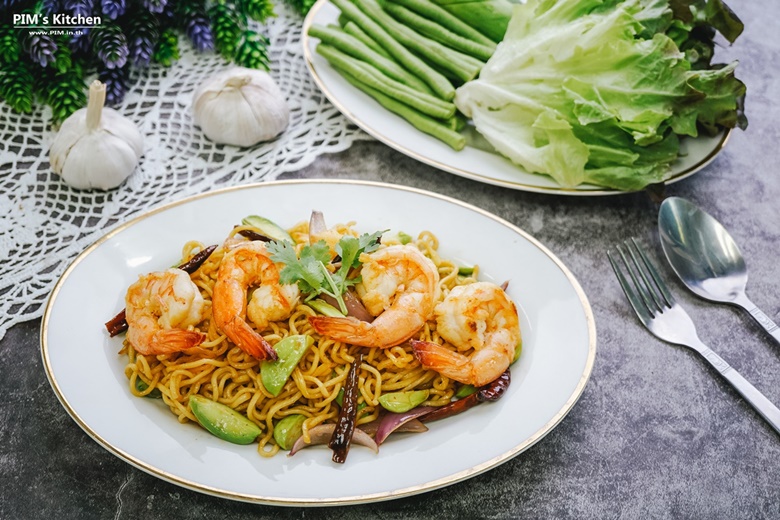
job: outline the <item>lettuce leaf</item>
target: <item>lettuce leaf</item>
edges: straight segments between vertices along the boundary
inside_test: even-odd
[[[736,63],[711,67],[705,45],[712,45],[713,28],[707,17],[713,18],[733,36],[738,35],[732,14],[719,0],[674,0],[672,5],[666,0],[530,0],[515,7],[504,39],[483,69],[479,78],[458,88],[455,101],[460,111],[472,119],[476,128],[499,152],[527,170],[552,176],[561,186],[574,187],[585,182],[623,190],[638,190],[649,184],[661,182],[670,176],[669,166],[679,154],[679,136],[697,136],[701,130],[711,133],[747,124],[741,109],[745,86],[733,76]],[[711,35],[709,41],[702,37],[703,31]]]

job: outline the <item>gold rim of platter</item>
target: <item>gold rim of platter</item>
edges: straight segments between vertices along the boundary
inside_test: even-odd
[[[506,181],[439,162],[409,149],[374,129],[371,125],[359,118],[342,103],[337,98],[327,87],[315,68],[309,41],[308,30],[317,14],[328,2],[328,0],[318,0],[310,10],[303,23],[301,38],[305,61],[310,74],[318,87],[336,109],[362,130],[377,140],[413,159],[446,172],[488,184],[529,192],[575,196],[600,196],[621,195],[636,192],[630,192],[603,188],[583,189],[541,186],[519,182]],[[697,162],[666,180],[664,184],[672,184],[689,177],[710,164],[725,146],[731,133],[731,129],[725,129],[715,147],[704,157]],[[409,124],[410,131],[418,131],[413,127]]]
[[[234,500],[271,505],[296,506],[315,506],[350,505],[395,499],[418,494],[447,486],[467,479],[489,470],[525,451],[549,433],[567,414],[577,402],[585,387],[593,368],[596,352],[596,332],[594,316],[586,295],[571,271],[548,249],[528,233],[511,223],[485,210],[450,197],[420,189],[380,182],[332,179],[272,181],[224,188],[184,198],[147,211],[110,231],[84,250],[69,264],[51,292],[43,315],[40,332],[42,357],[46,374],[57,397],[68,413],[85,432],[108,451],[134,466],[154,476],[189,489],[211,495]],[[365,495],[346,496],[338,499],[311,499],[267,497],[231,492],[197,483],[159,469],[112,445],[104,439],[82,419],[63,395],[53,371],[49,354],[48,329],[51,314],[59,292],[69,276],[79,264],[101,245],[128,228],[143,220],[174,207],[207,197],[218,196],[226,192],[284,185],[311,185],[330,184],[358,185],[404,191],[438,199],[478,213],[510,229],[530,242],[547,256],[563,273],[577,294],[585,316],[588,332],[588,354],[584,368],[576,387],[562,408],[540,429],[509,451],[466,470],[422,484],[390,491]]]

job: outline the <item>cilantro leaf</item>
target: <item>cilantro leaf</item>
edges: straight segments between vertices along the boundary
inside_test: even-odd
[[[341,258],[341,267],[340,271],[348,270],[353,267],[357,267],[359,264],[360,247],[358,238],[346,236],[341,238],[339,242],[335,247],[336,251]]]
[[[342,262],[342,270],[347,270],[360,265],[359,256],[363,253],[369,253],[375,250],[379,247],[379,240],[381,236],[385,231],[378,231],[372,234],[364,234],[357,238],[349,236],[342,237],[336,247],[336,252],[341,256]]]
[[[379,239],[384,232],[380,231],[372,234],[364,234],[357,238],[350,236],[343,236],[335,248],[342,261],[341,266],[336,273],[331,274],[326,266],[331,260],[330,248],[324,240],[303,247],[298,256],[292,243],[287,241],[268,243],[266,247],[270,253],[270,259],[286,265],[280,272],[280,283],[285,284],[297,284],[302,293],[308,294],[307,300],[315,297],[320,294],[326,294],[336,299],[342,313],[346,314],[347,310],[342,295],[348,287],[358,282],[359,278],[348,280],[347,277],[351,269],[360,266],[359,256],[364,252],[372,252],[379,247]]]
[[[271,254],[270,258],[276,262],[286,264],[280,273],[280,283],[285,284],[292,284],[297,283],[301,291],[305,293],[319,293],[326,281],[322,268],[323,260],[327,262],[331,259],[328,247],[324,242],[317,243],[312,246],[306,246],[301,250],[300,259],[296,254],[294,246],[288,241],[281,242],[270,242],[266,247]]]
[[[372,234],[362,234],[359,238],[360,247],[364,253],[369,253],[374,251],[379,248],[381,236],[389,230],[385,229],[387,230],[378,231]]]
[[[266,244],[266,249],[271,253],[270,258],[276,262],[286,264],[288,265],[296,263],[298,259],[293,244],[288,241],[282,241],[280,242],[272,241]]]
[[[367,253],[376,250],[379,246],[379,239],[385,231],[379,231],[372,234],[364,234],[357,238],[349,236],[342,237],[335,248],[342,261],[340,269],[333,276],[334,280],[339,287],[342,295],[350,285],[358,284],[359,278],[351,280],[347,278],[351,269],[361,266],[359,258],[362,253]]]
[[[323,239],[309,246],[305,246],[302,251],[301,256],[302,257],[311,255],[313,259],[326,265],[331,259],[331,255],[329,247]]]

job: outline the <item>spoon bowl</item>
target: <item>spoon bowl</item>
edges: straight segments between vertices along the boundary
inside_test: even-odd
[[[683,283],[699,296],[714,301],[732,303],[745,291],[748,278],[746,264],[736,243],[726,229],[713,217],[685,199],[677,197],[671,197],[664,200],[659,211],[658,222],[662,247],[671,266]]]
[[[713,217],[697,206],[685,199],[677,197],[668,197],[661,205],[658,217],[658,225],[662,248],[669,263],[682,282],[693,292],[699,296],[708,300],[736,305],[747,311],[780,343],[780,331],[775,323],[749,300],[746,294],[748,275],[746,264],[737,244],[726,229]]]

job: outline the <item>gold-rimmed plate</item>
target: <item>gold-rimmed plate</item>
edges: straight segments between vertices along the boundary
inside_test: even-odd
[[[308,29],[312,24],[325,25],[338,23],[339,10],[327,0],[319,0],[312,8],[304,21],[302,43],[308,69],[315,82],[324,94],[342,114],[367,133],[381,142],[416,160],[453,174],[486,183],[524,191],[576,196],[616,195],[624,192],[593,185],[582,185],[572,189],[562,187],[548,176],[529,173],[502,156],[477,147],[468,146],[460,151],[455,151],[440,141],[418,130],[399,116],[386,110],[373,99],[349,83],[337,72],[315,50],[318,40],[307,36]],[[694,174],[712,162],[726,144],[730,131],[723,131],[715,136],[704,136],[682,139],[680,157],[672,166],[672,176],[666,183],[677,182]]]
[[[178,201],[137,217],[102,237],[72,262],[55,286],[44,313],[41,334],[43,364],[54,391],[69,414],[95,441],[123,460],[155,476],[190,489],[230,499],[277,505],[312,506],[361,503],[402,497],[449,485],[493,468],[519,454],[548,434],[575,405],[591,373],[596,351],[595,323],[587,298],[572,273],[550,251],[521,229],[487,212],[453,199],[416,189],[369,182],[316,180],[272,182],[221,190]],[[508,291],[520,310],[524,353],[513,367],[510,389],[500,401],[476,407],[461,415],[431,424],[428,433],[391,436],[376,454],[359,446],[352,447],[345,465],[334,464],[326,447],[311,447],[289,458],[282,453],[270,459],[259,456],[255,445],[239,446],[219,440],[195,424],[180,424],[160,400],[132,397],[124,373],[125,357],[118,355],[123,338],[109,338],[102,324],[122,307],[125,290],[140,274],[161,269],[175,262],[182,245],[190,239],[216,244],[247,214],[262,214],[286,227],[307,219],[312,208],[322,210],[330,223],[356,221],[359,231],[394,229],[413,234],[429,229],[439,237],[441,255],[468,264],[479,264],[485,280],[510,281]]]

